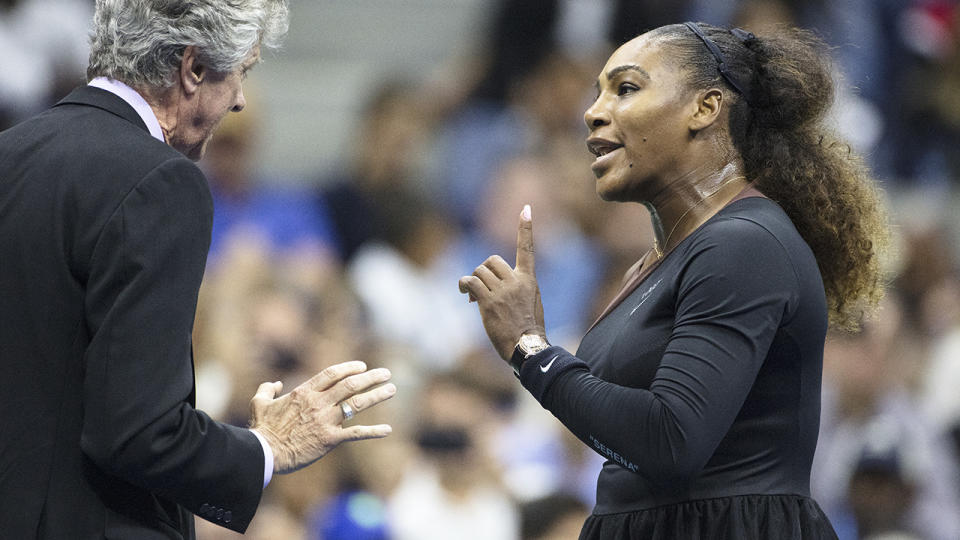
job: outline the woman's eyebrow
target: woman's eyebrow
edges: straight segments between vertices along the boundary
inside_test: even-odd
[[[643,79],[650,80],[650,75],[641,67],[635,64],[625,64],[613,68],[607,72],[605,77],[608,81],[611,80],[620,74],[628,71],[638,73]],[[595,88],[598,94],[600,93],[600,83],[598,79],[594,85]]]
[[[609,80],[624,72],[631,71],[638,73],[642,77],[649,80],[650,76],[644,69],[637,65],[633,64],[625,64],[613,68],[607,72],[606,77]]]

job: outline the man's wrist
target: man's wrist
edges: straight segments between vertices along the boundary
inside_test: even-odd
[[[274,455],[272,449],[264,436],[255,429],[249,429],[256,436],[262,447],[264,456],[264,474],[263,487],[265,490],[266,487],[272,479],[274,467]]]

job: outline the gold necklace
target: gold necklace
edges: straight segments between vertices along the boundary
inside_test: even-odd
[[[673,234],[678,228],[681,223],[690,212],[704,203],[709,199],[722,191],[728,185],[745,177],[740,176],[731,179],[723,183],[714,191],[706,196],[697,203],[689,208],[679,217],[670,231],[664,241],[664,248],[669,247],[669,241]],[[664,256],[664,252],[655,238],[652,246],[658,260]]]

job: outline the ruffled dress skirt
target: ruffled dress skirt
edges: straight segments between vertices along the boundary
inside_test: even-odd
[[[671,504],[649,509],[613,514],[593,514],[587,520],[579,538],[583,540],[802,540],[838,539],[828,519],[814,500],[808,497],[789,495],[753,495],[724,497]]]

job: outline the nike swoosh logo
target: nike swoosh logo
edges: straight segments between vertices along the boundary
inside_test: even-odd
[[[544,373],[548,372],[549,370],[552,366],[554,362],[559,356],[560,355],[556,355],[545,365],[540,365],[540,370]]]

